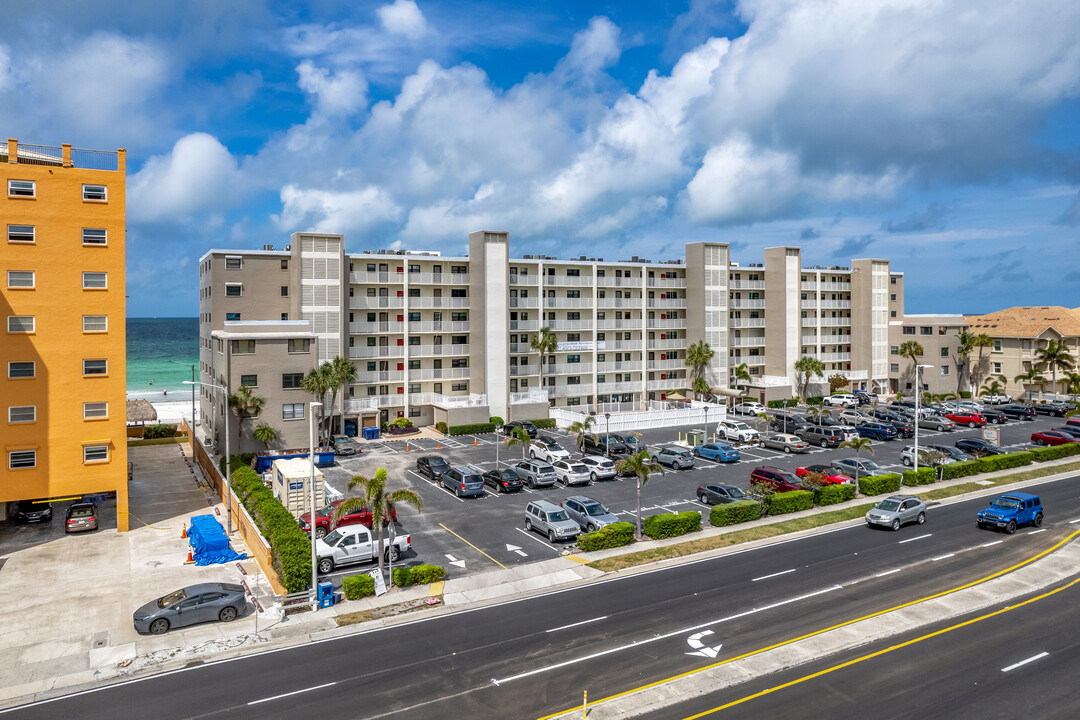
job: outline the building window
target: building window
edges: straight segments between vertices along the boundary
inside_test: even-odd
[[[83,376],[95,376],[108,374],[108,359],[83,359]]]
[[[18,180],[8,180],[8,193],[9,197],[36,197],[36,185],[34,181]]]
[[[107,187],[104,185],[98,185],[84,184],[82,187],[82,197],[84,201],[96,201],[100,202],[107,201]]]
[[[225,270],[241,270],[243,262],[242,258],[238,257],[226,257],[225,262]]]
[[[291,404],[284,404],[282,407],[282,418],[286,420],[291,419],[304,419],[304,403],[293,403]]]
[[[940,367],[940,375],[943,376],[948,376],[949,374],[949,366],[945,365],[941,366]]]
[[[100,228],[82,228],[82,245],[88,245],[103,246],[107,245],[107,230]]]
[[[580,312],[567,312],[567,321],[576,321],[580,320]]]
[[[99,445],[87,445],[83,447],[84,457],[84,463],[108,462],[109,458],[109,449],[108,445],[101,444]]]
[[[949,348],[947,347],[942,347],[941,350],[941,357],[948,357],[949,355]]]
[[[288,353],[306,353],[310,352],[310,339],[290,339],[288,342]],[[370,340],[374,340],[374,338],[369,338]]]
[[[9,469],[13,470],[18,469],[28,469],[36,467],[36,450],[22,450],[18,451],[9,451]]]
[[[567,363],[580,363],[580,355],[576,354],[571,355],[567,355],[566,360]]]
[[[914,326],[908,327],[910,326],[904,326],[902,329],[902,335],[914,335],[916,334]]]
[[[255,354],[256,340],[231,340],[231,353],[235,355],[242,354]]]
[[[895,302],[897,299],[897,295],[895,294],[890,294],[890,300],[891,302]]]
[[[288,313],[281,313],[281,320],[284,321],[288,321]],[[351,337],[350,340],[352,339]]]
[[[8,408],[9,412],[8,422],[13,424],[16,423],[28,423],[36,421],[36,406],[11,406]]]
[[[993,352],[1002,352],[1002,343],[1000,339],[993,339]]]
[[[422,416],[422,412],[419,408],[411,407],[409,411],[409,417],[418,417]]]
[[[580,290],[568,290],[566,296],[570,299],[576,299],[580,298]]]
[[[288,297],[289,293],[289,287],[287,286],[280,286],[280,293],[282,297]]]
[[[108,402],[83,402],[83,409],[84,419],[97,419],[108,418]]]
[[[568,333],[567,338],[567,342],[580,342],[580,333]],[[603,340],[603,338],[598,338],[599,340]]]
[[[897,278],[895,277],[890,277],[890,284],[894,285],[897,284]]]
[[[899,371],[899,364],[895,363],[891,364],[890,365],[890,372],[898,373]]]
[[[8,362],[8,379],[35,378],[35,361],[26,361],[24,362]]]
[[[567,376],[567,385],[575,385],[580,384],[580,376]]]
[[[993,362],[992,365],[992,370],[993,374],[1001,375],[1002,371],[1002,362]]]
[[[21,271],[7,270],[7,288],[26,288],[33,289],[35,286],[35,275],[34,271]]]
[[[281,259],[281,263],[280,264],[281,270],[288,270],[289,259]]]
[[[240,382],[241,386],[258,387],[257,374],[242,374]]]
[[[930,326],[920,326],[919,330],[921,335],[928,336],[933,334],[933,328]]]
[[[468,320],[468,312],[452,312],[451,317],[452,321],[459,322],[463,322]]]
[[[453,383],[451,386],[451,390],[455,392],[464,391],[468,391],[468,384],[463,382],[461,383]]]
[[[35,316],[8,316],[7,329],[9,333],[34,333],[36,324]]]
[[[893,310],[895,311],[890,311],[890,318],[896,318],[897,316],[897,311]]]
[[[419,322],[421,319],[421,312],[410,312],[408,315],[409,322]]]
[[[230,313],[226,312],[226,321],[241,321],[241,313]]]
[[[286,373],[282,375],[282,389],[300,389],[302,380],[304,376],[303,373]]]
[[[419,360],[409,360],[408,365],[408,370],[417,370],[421,369],[421,364]]]
[[[83,332],[107,332],[108,328],[107,316],[103,315],[84,315],[82,319],[83,321]]]
[[[82,272],[82,285],[83,289],[107,289],[107,273],[103,272]]]
[[[35,243],[35,227],[28,225],[14,225],[8,224],[7,231],[8,242]]]
[[[571,398],[567,398],[566,402],[567,406],[580,406],[580,397],[573,397]]]
[[[243,287],[242,284],[227,284],[225,289],[225,293],[227,297],[238,297],[242,296],[242,291]]]
[[[566,274],[569,277],[580,277],[580,269],[567,269]]]
[[[410,393],[421,393],[421,385],[418,383],[410,383],[408,391]]]

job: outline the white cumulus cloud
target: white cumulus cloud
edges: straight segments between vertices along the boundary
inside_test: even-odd
[[[429,32],[429,27],[418,5],[412,0],[396,0],[392,4],[380,6],[376,11],[384,28],[389,32],[401,35],[413,40],[420,38]]]
[[[296,69],[299,76],[298,85],[305,92],[315,97],[317,111],[326,116],[348,115],[366,106],[367,83],[360,71],[353,69],[347,69],[332,73],[327,69],[318,67],[310,60],[304,60]]]
[[[303,231],[342,233],[351,232],[362,233],[381,223],[399,220],[403,211],[387,192],[379,188],[370,186],[354,190],[340,191],[301,188],[291,184],[283,187],[280,193],[283,211],[274,219],[279,228],[288,232]]]
[[[205,133],[193,133],[179,139],[168,154],[151,157],[138,172],[128,180],[128,216],[134,221],[186,220],[199,212],[218,210],[228,207],[242,196],[244,182],[236,160],[217,138]]]

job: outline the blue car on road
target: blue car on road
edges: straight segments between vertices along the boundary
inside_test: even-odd
[[[719,462],[735,462],[741,459],[739,452],[731,446],[725,443],[709,443],[703,445],[694,447],[692,451],[694,456],[712,460]]]

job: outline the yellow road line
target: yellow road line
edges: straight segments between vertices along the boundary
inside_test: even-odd
[[[834,630],[947,595],[994,579],[1033,562],[1058,549],[1079,535],[1079,529],[1049,548],[1027,559],[992,574],[960,586],[847,621],[815,631],[712,664],[615,694],[594,702],[593,706],[686,677],[739,660],[756,655]],[[550,720],[576,711],[575,707],[542,717],[537,720]]]
[[[802,683],[915,644],[1002,614],[1044,599],[1080,583],[1080,577],[1063,586],[1024,601],[919,637],[860,657],[759,692],[685,718],[685,720],[694,720],[749,701]]]
[[[506,566],[493,558],[485,552],[462,537],[441,523],[439,523],[442,528],[453,535],[496,564],[501,568],[506,569]]]
[[[438,582],[431,583],[429,589],[429,596],[432,597],[438,596],[443,594],[444,585],[444,581],[436,581]]]
[[[127,511],[121,511],[123,510],[117,512],[121,514],[126,514],[133,518],[144,525],[144,526],[152,529],[165,530],[175,529],[170,526],[164,527],[151,525],[143,521]]]

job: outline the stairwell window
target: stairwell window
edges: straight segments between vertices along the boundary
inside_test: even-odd
[[[82,187],[82,197],[83,201],[102,202],[107,201],[107,186],[103,185],[85,184]]]
[[[9,415],[8,422],[12,424],[21,423],[31,423],[36,421],[36,406],[9,406]]]
[[[108,363],[107,359],[83,359],[83,376],[103,376],[108,374]]]
[[[107,230],[103,228],[82,228],[82,244],[89,246],[107,246]]]
[[[108,462],[109,458],[109,445],[99,444],[94,445],[87,445],[83,447],[84,457],[84,463],[95,463]]]
[[[7,236],[8,242],[15,243],[35,243],[35,226],[29,225],[23,225],[9,224],[7,227]]]
[[[35,332],[36,322],[35,316],[8,316],[7,329],[8,333],[31,333]]]
[[[82,285],[83,289],[107,289],[107,273],[103,272],[82,272]]]
[[[7,273],[7,287],[10,289],[33,289],[35,286],[35,275],[34,271],[19,271],[9,270]]]
[[[92,333],[96,333],[107,332],[108,328],[108,319],[106,315],[82,315],[83,327],[83,332]]]
[[[108,419],[108,402],[84,402],[83,407],[84,419]]]
[[[242,284],[238,283],[231,283],[226,285],[226,297],[241,297],[243,288]]]
[[[36,197],[36,184],[34,181],[20,180],[8,180],[8,197],[25,197],[32,198]]]
[[[24,469],[31,469],[36,467],[36,450],[19,450],[15,451],[9,451],[9,470]]]
[[[304,419],[304,403],[293,403],[291,404],[285,404],[282,406],[283,412],[282,417],[284,420],[295,419]]]
[[[8,379],[16,379],[35,378],[35,361],[25,361],[23,362],[8,362]]]

